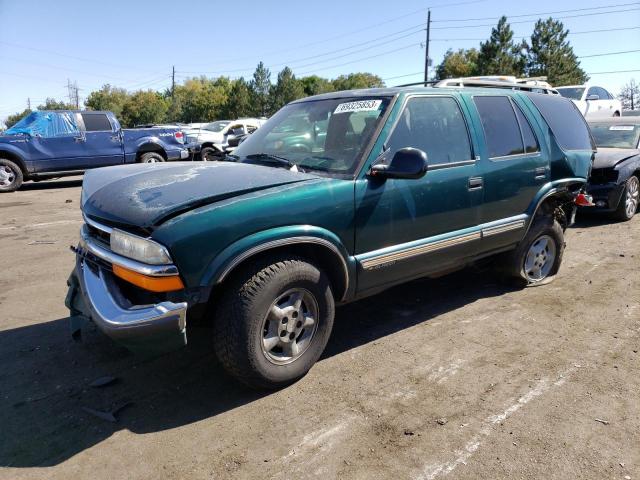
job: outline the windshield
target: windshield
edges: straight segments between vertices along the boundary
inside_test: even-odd
[[[608,124],[590,124],[592,134],[598,147],[609,148],[638,148],[640,136],[640,125],[624,125],[618,124],[614,125]]]
[[[581,100],[582,97],[585,90],[585,88],[580,87],[576,87],[564,88],[560,87],[555,89],[564,97],[575,100]]]
[[[214,132],[221,132],[226,126],[230,124],[230,122],[228,121],[218,121],[203,125],[202,129]]]
[[[360,158],[388,107],[391,97],[369,98],[356,97],[310,101],[290,104],[283,108],[239,146],[234,152],[242,162],[255,163],[268,156],[277,157],[281,160],[306,170],[321,171],[338,174],[353,174],[358,166]]]

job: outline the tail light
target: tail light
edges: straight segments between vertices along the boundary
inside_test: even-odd
[[[183,132],[181,131],[176,131],[174,134],[175,139],[179,142],[184,144],[185,142],[185,137]]]
[[[576,205],[584,207],[592,207],[595,205],[591,196],[583,193],[579,193],[575,198],[574,201]]]

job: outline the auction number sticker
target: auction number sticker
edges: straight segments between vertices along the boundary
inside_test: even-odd
[[[334,114],[344,113],[351,112],[370,111],[374,111],[378,110],[383,100],[377,99],[379,100],[365,100],[348,102],[339,104],[334,111]]]
[[[610,126],[609,130],[612,131],[633,131],[635,127],[632,125],[613,125],[615,126]]]

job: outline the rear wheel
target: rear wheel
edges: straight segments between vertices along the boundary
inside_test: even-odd
[[[0,192],[12,192],[19,189],[23,182],[23,173],[19,166],[12,161],[0,158]]]
[[[558,221],[550,216],[538,216],[533,222],[526,236],[518,245],[516,249],[505,255],[502,271],[510,281],[520,286],[528,286],[546,284],[553,280],[561,265],[564,249],[564,236],[562,228]]]
[[[144,153],[140,158],[140,163],[155,163],[164,162],[165,160],[163,156],[158,153],[154,152],[147,152],[149,153]]]
[[[624,189],[616,211],[613,213],[613,217],[619,220],[626,221],[630,220],[636,214],[640,198],[640,183],[639,178],[633,175],[626,181]]]
[[[221,298],[214,324],[214,345],[217,356],[226,370],[236,378],[250,387],[271,389],[285,386],[304,376],[318,359],[325,347],[331,332],[334,316],[334,301],[328,277],[315,266],[300,257],[274,256],[247,268],[237,274]]]

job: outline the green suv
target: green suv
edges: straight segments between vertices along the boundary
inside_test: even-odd
[[[563,231],[573,220],[575,205],[590,172],[594,148],[587,124],[569,99],[500,89],[457,89],[410,87],[336,92],[299,100],[284,107],[236,149],[233,162],[129,165],[90,171],[85,175],[81,203],[84,220],[67,298],[74,330],[89,318],[110,337],[135,351],[166,351],[185,345],[192,320],[205,319],[212,323],[213,348],[225,369],[245,384],[272,389],[292,382],[304,375],[319,358],[330,336],[336,305],[356,300],[418,277],[436,276],[493,255],[502,273],[523,285],[550,281],[560,267],[564,246]],[[287,128],[293,121],[311,135],[300,149],[300,128]]]

